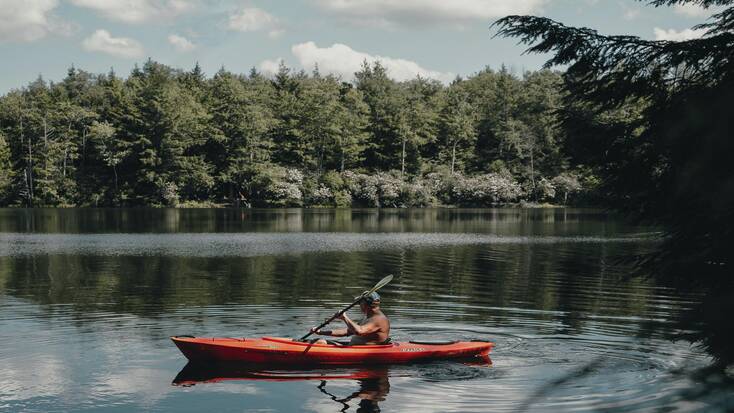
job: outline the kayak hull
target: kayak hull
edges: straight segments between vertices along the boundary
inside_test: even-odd
[[[458,342],[442,344],[399,342],[383,345],[342,346],[329,344],[313,344],[295,341],[288,338],[267,337],[257,338],[227,338],[177,337],[173,336],[172,340],[183,354],[192,362],[234,362],[258,364],[299,365],[346,365],[369,364],[395,364],[444,359],[482,357],[488,357],[494,343],[484,341]]]

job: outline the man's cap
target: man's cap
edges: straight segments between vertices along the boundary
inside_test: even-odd
[[[373,292],[363,297],[362,300],[366,302],[366,303],[370,305],[374,303],[375,302],[379,302],[380,300],[380,296],[377,292]]]

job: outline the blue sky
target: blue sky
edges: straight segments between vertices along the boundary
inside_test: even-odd
[[[94,73],[107,72],[112,66],[119,75],[127,75],[134,64],[144,62],[148,57],[171,66],[188,69],[198,62],[209,76],[222,67],[235,72],[247,72],[253,66],[267,73],[282,59],[289,66],[310,71],[317,61],[321,71],[339,74],[347,81],[363,59],[382,59],[393,77],[400,80],[420,75],[448,81],[457,75],[469,75],[487,66],[496,68],[504,63],[517,72],[540,68],[544,56],[522,55],[523,49],[512,39],[493,38],[489,25],[499,17],[508,14],[529,14],[546,16],[570,25],[590,27],[606,34],[629,34],[648,39],[682,40],[702,35],[690,28],[706,19],[713,12],[692,6],[654,8],[633,0],[220,0],[0,0],[0,94],[26,85],[40,74],[47,80],[60,81],[71,65]]]

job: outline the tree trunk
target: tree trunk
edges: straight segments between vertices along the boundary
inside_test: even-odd
[[[229,182],[228,186],[229,188],[229,197],[230,201],[235,208],[239,208],[240,206],[240,196],[237,196],[237,198],[235,198],[234,191],[234,186],[232,182]]]
[[[533,199],[537,201],[537,197],[535,181],[534,174],[534,160],[533,151],[531,147],[530,154],[530,165],[531,183],[533,190]]]
[[[32,158],[31,143],[31,139],[29,136],[29,145],[28,147],[29,151],[28,164],[26,168],[26,173],[24,174],[26,179],[26,183],[28,190],[28,207],[32,206],[33,193],[32,184]],[[23,118],[21,114],[19,122],[21,146],[24,142],[24,129]]]
[[[455,164],[456,150],[457,142],[454,142],[453,146],[452,144],[452,150],[451,169],[451,174],[453,175],[455,171]]]
[[[34,191],[33,186],[33,169],[32,146],[32,139],[29,135],[28,144],[28,173],[29,195],[29,206],[33,206]]]
[[[324,144],[324,139],[323,134],[319,139],[318,163],[317,176],[321,176],[322,169],[323,165],[324,149],[325,142]]]
[[[118,176],[116,169],[116,165],[113,165],[114,180],[115,186],[115,193],[119,200]]]
[[[44,115],[43,119],[44,137],[44,146],[47,147],[48,145],[48,136],[47,123],[45,115]]]
[[[43,156],[44,160],[44,171],[43,171],[47,179],[48,175],[49,165],[48,167],[49,158],[48,153],[49,155],[48,146],[48,134],[47,123],[46,118],[44,113],[43,121],[43,125],[44,133],[43,137],[44,141],[45,156]]]
[[[406,140],[404,136],[402,139],[402,145],[401,164],[401,180],[404,176],[405,170],[405,166],[406,146]]]
[[[86,164],[85,163],[86,157],[86,142],[87,130],[86,126],[85,126],[82,132],[82,165]]]

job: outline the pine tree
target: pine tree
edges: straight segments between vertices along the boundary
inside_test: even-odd
[[[443,144],[442,157],[449,160],[451,174],[455,173],[457,163],[462,166],[469,162],[477,135],[477,117],[475,107],[470,103],[468,93],[464,90],[461,82],[454,82],[447,91],[440,117],[440,126]]]

